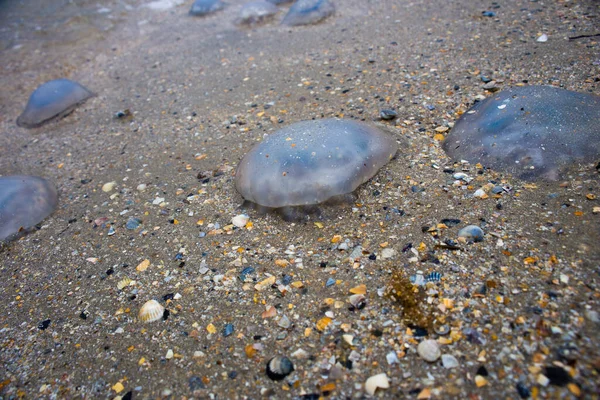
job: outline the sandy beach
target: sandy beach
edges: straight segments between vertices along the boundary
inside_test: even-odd
[[[454,162],[442,150],[443,137],[475,102],[509,86],[548,85],[600,96],[600,1],[449,1],[335,0],[336,14],[315,25],[291,27],[280,24],[290,5],[282,5],[274,19],[249,27],[234,23],[245,0],[228,0],[226,9],[201,18],[188,16],[192,1],[126,2],[0,1],[0,175],[37,175],[54,182],[59,192],[59,207],[33,231],[0,247],[0,398],[111,399],[302,399],[399,398],[426,399],[600,398],[600,175],[596,163],[576,166],[558,181],[524,181],[503,172]],[[234,185],[235,168],[251,147],[276,130],[298,121],[333,117],[360,120],[385,130],[400,143],[398,155],[356,191],[356,200],[292,222],[244,208]],[[66,117],[34,129],[19,128],[15,123],[32,91],[45,81],[63,77],[79,82],[96,94]],[[267,362],[278,355],[289,358],[295,370],[278,382],[266,374]],[[152,298],[167,310],[159,321],[144,323],[137,318],[140,308]],[[480,243],[458,242],[457,232],[468,224],[481,227],[486,235]],[[416,349],[423,340],[435,340],[442,356],[426,362]],[[369,396],[366,381],[381,373],[389,384]],[[478,199],[473,193],[490,182],[507,190]],[[380,119],[381,109],[394,109],[399,117],[390,121]],[[455,172],[463,172],[474,179],[467,184],[456,184]],[[231,219],[248,213],[249,222],[238,228]],[[406,291],[400,300],[389,295],[395,287]],[[430,280],[412,287],[409,278]]]

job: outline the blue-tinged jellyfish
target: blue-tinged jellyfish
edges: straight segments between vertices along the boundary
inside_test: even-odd
[[[235,187],[242,197],[260,210],[279,209],[285,216],[292,207],[311,206],[340,198],[354,191],[358,186],[367,181],[396,154],[398,147],[396,140],[391,136],[377,128],[358,121],[337,119],[323,119],[298,122],[288,126],[268,136],[245,155],[238,166],[235,178]]]
[[[55,118],[61,118],[73,111],[76,106],[82,103],[94,95],[93,93],[83,86],[76,82],[63,78],[47,82],[39,86],[31,95],[25,109],[16,121],[18,126],[26,128],[33,128],[38,127],[46,122]]]
[[[4,177],[0,177],[0,242],[17,236],[40,222],[52,213],[56,207],[58,202],[58,197],[56,188],[49,182],[43,178],[32,176],[8,176]]]
[[[273,4],[264,0],[259,0],[261,1],[256,1],[245,4],[240,10],[239,17],[236,22],[240,24],[258,24],[264,22],[274,16],[278,12],[278,8]]]
[[[225,2],[218,0],[196,0],[193,4],[189,12],[190,15],[197,16],[202,16],[221,10],[226,6]]]
[[[266,0],[269,2],[273,4],[279,5],[280,4],[289,3],[295,1],[293,0]]]
[[[288,13],[283,19],[282,24],[292,26],[313,24],[317,23],[334,14],[335,10],[335,6],[331,0],[297,0],[291,7]]]
[[[465,160],[503,172],[507,172],[524,179],[532,180],[538,178],[557,181],[568,170],[581,164],[600,161],[600,96],[581,93],[548,86],[526,86],[507,89],[476,104],[460,118],[443,143],[443,148],[454,161]]]

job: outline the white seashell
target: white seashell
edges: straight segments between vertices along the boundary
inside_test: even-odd
[[[444,367],[444,368],[449,369],[454,368],[459,366],[459,363],[457,359],[452,355],[445,354],[441,356],[442,358],[442,363]]]
[[[160,320],[163,316],[165,310],[163,306],[155,300],[149,300],[142,306],[138,314],[139,320],[143,322],[152,322]]]
[[[121,290],[130,285],[133,280],[127,277],[125,277],[117,283],[117,287],[120,291]]]
[[[351,305],[360,310],[361,309],[365,307],[367,302],[365,296],[361,294],[354,294],[349,297],[349,301]]]
[[[246,225],[250,218],[249,216],[244,214],[240,214],[232,218],[231,223],[232,221],[232,224],[239,228],[243,227]]]
[[[373,396],[378,388],[382,389],[386,389],[390,387],[389,381],[387,375],[384,373],[382,373],[369,377],[365,383],[365,390],[369,395]]]
[[[434,340],[425,340],[419,344],[417,348],[418,354],[425,360],[429,362],[435,362],[441,355],[439,344]]]
[[[112,191],[116,185],[118,183],[114,181],[106,183],[102,186],[102,191],[107,193]]]

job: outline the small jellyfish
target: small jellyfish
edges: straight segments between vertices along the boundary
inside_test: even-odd
[[[56,207],[58,202],[58,198],[56,188],[49,182],[43,178],[31,176],[9,176],[5,177],[0,177],[0,242],[16,236],[22,231],[32,227],[44,219],[52,213]]]
[[[332,201],[352,192],[360,185],[368,180],[395,155],[398,146],[394,138],[380,130],[364,123],[351,120],[333,119],[322,119],[299,122],[286,127],[269,136],[250,150],[241,161],[237,168],[235,180],[236,189],[245,200],[267,209],[277,209],[298,206],[311,206],[328,201]]]
[[[239,24],[257,24],[261,23],[274,16],[278,11],[277,7],[271,3],[265,0],[261,0],[245,4],[240,11],[239,17],[236,22]]]
[[[291,7],[288,13],[283,20],[281,24],[293,26],[313,24],[317,23],[334,14],[335,11],[335,7],[332,1],[328,0],[297,0]]]
[[[600,156],[600,96],[580,93],[548,86],[527,86],[511,88],[498,93],[478,103],[460,118],[443,143],[443,148],[453,160],[465,160],[501,171],[511,173],[523,179],[542,178],[555,181],[574,164],[595,162]]]
[[[189,12],[190,15],[197,16],[203,16],[223,9],[227,4],[219,0],[196,0],[193,4]]]
[[[63,78],[47,82],[39,86],[31,95],[24,111],[18,118],[16,122],[18,126],[26,128],[34,128],[40,126],[51,119],[64,117],[74,110],[75,107],[94,95],[91,91],[76,82]]]
[[[287,3],[293,2],[295,0],[265,0],[273,4],[277,5]]]

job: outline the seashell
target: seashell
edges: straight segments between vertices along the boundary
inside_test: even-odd
[[[425,340],[418,345],[417,350],[418,354],[425,360],[429,362],[435,362],[441,356],[441,352],[438,343],[434,340]]]
[[[389,380],[385,373],[382,373],[369,377],[365,383],[365,390],[369,395],[373,396],[378,388],[382,389],[386,389],[390,387]]]
[[[387,109],[382,109],[380,112],[380,118],[383,120],[392,120],[396,118],[397,118],[398,114],[395,110]]]
[[[125,277],[117,283],[117,287],[119,290],[123,290],[126,287],[130,285],[133,280],[127,277]]]
[[[439,272],[432,272],[425,276],[426,283],[427,282],[438,282],[441,280],[442,274]]]
[[[138,314],[139,320],[143,322],[152,322],[160,320],[164,316],[165,309],[158,301],[154,300],[149,300],[142,306]]]
[[[458,238],[462,237],[468,241],[475,242],[482,242],[484,239],[484,231],[479,227],[475,225],[470,225],[461,229],[458,233]]]
[[[449,369],[454,368],[459,366],[459,363],[457,359],[452,355],[445,354],[441,356],[442,358],[442,363],[444,367],[444,368]]]
[[[361,309],[365,307],[367,303],[366,300],[365,296],[361,294],[350,295],[349,300],[350,304],[357,309]]]
[[[244,214],[240,214],[236,216],[231,219],[232,224],[239,228],[241,228],[245,226],[248,222],[250,218],[248,215]]]
[[[284,356],[277,356],[269,360],[267,364],[266,371],[267,375],[270,379],[278,381],[283,379],[291,373],[294,369],[293,364],[290,359]]]

